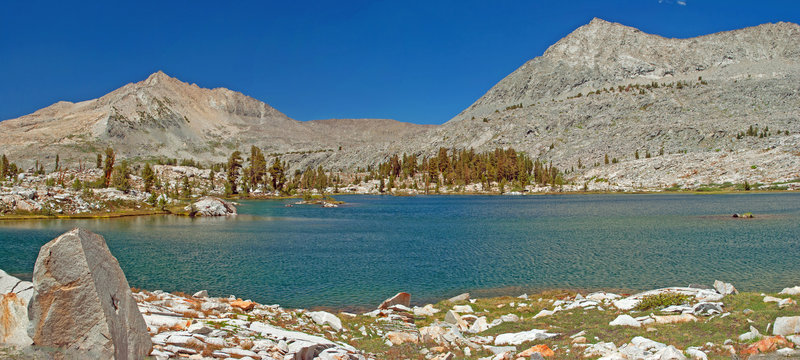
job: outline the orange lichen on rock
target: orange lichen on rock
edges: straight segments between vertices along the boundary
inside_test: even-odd
[[[781,348],[786,347],[793,348],[794,345],[782,336],[779,335],[777,336],[766,337],[754,343],[746,348],[741,352],[744,354],[749,354],[768,353],[773,352]]]
[[[527,358],[531,356],[535,353],[538,353],[545,357],[549,357],[555,355],[554,351],[549,348],[546,344],[540,344],[532,347],[522,352],[517,355],[519,357]]]
[[[231,302],[230,305],[233,307],[240,309],[244,311],[248,311],[253,309],[255,307],[256,303],[251,301],[244,301],[240,299]]]

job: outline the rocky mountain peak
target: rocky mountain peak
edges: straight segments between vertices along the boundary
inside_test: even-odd
[[[145,83],[149,85],[153,85],[158,83],[158,82],[167,80],[174,79],[162,71],[158,70],[150,75],[145,79]]]

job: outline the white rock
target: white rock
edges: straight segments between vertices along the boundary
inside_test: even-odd
[[[326,324],[330,326],[337,331],[342,331],[342,324],[340,319],[335,315],[328,312],[322,311],[316,311],[314,312],[309,312],[308,314],[312,319],[315,323],[321,326]]]
[[[784,288],[780,293],[780,294],[785,295],[800,295],[800,286],[794,286],[796,287],[788,288]]]
[[[800,334],[800,316],[794,316],[790,317],[778,317],[775,321],[773,327],[773,335],[783,335],[783,336],[795,334]]]
[[[754,340],[761,337],[761,335],[758,330],[754,327],[750,325],[750,331],[739,336],[739,340],[743,342]]]
[[[723,295],[738,294],[738,292],[732,284],[723,282],[718,280],[715,280],[714,285],[715,290],[719,293]]]
[[[423,307],[419,307],[415,306],[413,309],[413,312],[415,316],[432,316],[440,311],[439,309],[434,308],[432,304],[428,304]]]
[[[601,356],[604,357],[618,352],[618,349],[614,343],[610,342],[599,342],[599,343],[588,345],[584,350],[584,356],[587,357]]]
[[[625,314],[621,314],[623,315],[620,315],[614,320],[609,323],[609,325],[614,326],[622,326],[641,327],[641,323],[629,315]]]
[[[553,315],[556,311],[557,310],[551,310],[543,309],[535,315],[532,317],[535,319],[547,316],[549,316]]]
[[[554,337],[558,335],[557,333],[549,333],[544,330],[533,329],[528,331],[513,333],[508,333],[497,335],[494,341],[495,345],[518,345],[524,342],[531,341],[543,340],[548,339]]]
[[[786,339],[790,341],[796,345],[800,345],[800,335],[789,335],[785,337],[787,338]]]
[[[484,316],[477,318],[473,324],[469,328],[468,332],[473,333],[479,333],[489,329],[489,325],[488,324],[485,316]]]
[[[639,336],[632,338],[631,343],[641,349],[648,351],[654,352],[662,349],[666,347],[666,344],[658,342]]]
[[[708,358],[706,353],[694,347],[690,347],[684,352],[688,355],[693,359],[698,360],[707,360]]]
[[[190,333],[197,334],[205,335],[211,333],[212,329],[201,323],[195,323],[190,325],[187,329]]]
[[[591,293],[586,296],[587,299],[597,301],[612,301],[620,298],[620,296],[616,294],[603,292],[594,292],[596,293]]]
[[[518,322],[521,320],[520,317],[515,314],[506,314],[504,315],[503,315],[499,318],[504,322]]]
[[[655,359],[660,360],[686,360],[686,358],[680,350],[671,345],[670,345],[665,348],[658,351],[655,355]]]
[[[460,313],[472,313],[474,312],[473,308],[469,305],[455,305],[457,306],[453,306],[453,311]]]
[[[200,199],[196,202],[186,207],[185,210],[190,211],[192,216],[230,216],[237,215],[236,208],[230,203],[224,200],[215,197],[207,196]]]

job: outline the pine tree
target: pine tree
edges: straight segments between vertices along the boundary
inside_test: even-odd
[[[239,170],[242,166],[242,160],[240,151],[236,150],[231,155],[226,165],[227,173],[227,181],[230,188],[230,194],[238,194],[237,186],[237,182],[239,174]]]
[[[103,164],[104,174],[104,187],[109,187],[110,185],[112,173],[114,168],[115,158],[115,154],[112,148],[108,147],[105,151],[106,156],[104,166]]]
[[[144,183],[144,192],[150,192],[155,182],[155,174],[152,168],[149,163],[146,163],[141,173],[142,178]]]
[[[250,185],[253,189],[259,184],[266,183],[266,175],[267,171],[266,166],[266,160],[264,155],[262,151],[256,146],[251,146],[249,175]]]
[[[187,198],[188,198],[192,195],[192,191],[191,186],[189,182],[188,176],[184,176],[182,179],[182,197]]]
[[[0,159],[0,181],[2,181],[6,179],[9,175],[9,163],[8,159],[4,153]]]
[[[275,158],[272,166],[270,167],[269,172],[271,176],[272,186],[275,191],[281,192],[286,182],[285,169],[284,165],[279,158]]]
[[[100,169],[104,166],[102,166],[103,162],[102,154],[97,153],[96,164],[96,168]]]
[[[609,162],[608,154],[605,154],[604,162],[606,165],[610,163]]]
[[[131,188],[129,180],[130,172],[127,161],[123,160],[113,171],[113,180],[112,182],[113,186],[119,190],[127,193]]]
[[[60,158],[58,153],[56,156],[55,163],[54,172],[59,170],[59,164]]]

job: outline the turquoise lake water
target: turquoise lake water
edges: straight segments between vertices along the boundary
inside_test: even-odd
[[[158,216],[97,220],[0,221],[0,269],[29,278],[40,246],[73,227],[83,227],[103,235],[126,275],[131,286],[154,290],[194,292],[206,288],[214,297],[231,295],[291,307],[334,306],[373,306],[399,291],[411,292],[413,304],[434,301],[466,291],[485,296],[501,294],[513,295],[550,288],[645,290],[665,286],[684,286],[691,283],[710,284],[716,279],[732,282],[740,290],[771,291],[800,284],[800,194],[776,193],[770,194],[674,195],[419,196],[415,197],[368,196],[337,196],[348,204],[335,209],[312,206],[284,207],[295,200],[245,201],[238,208],[241,216],[230,218],[198,219],[170,216]],[[733,212],[754,212],[756,219],[731,219]]]

